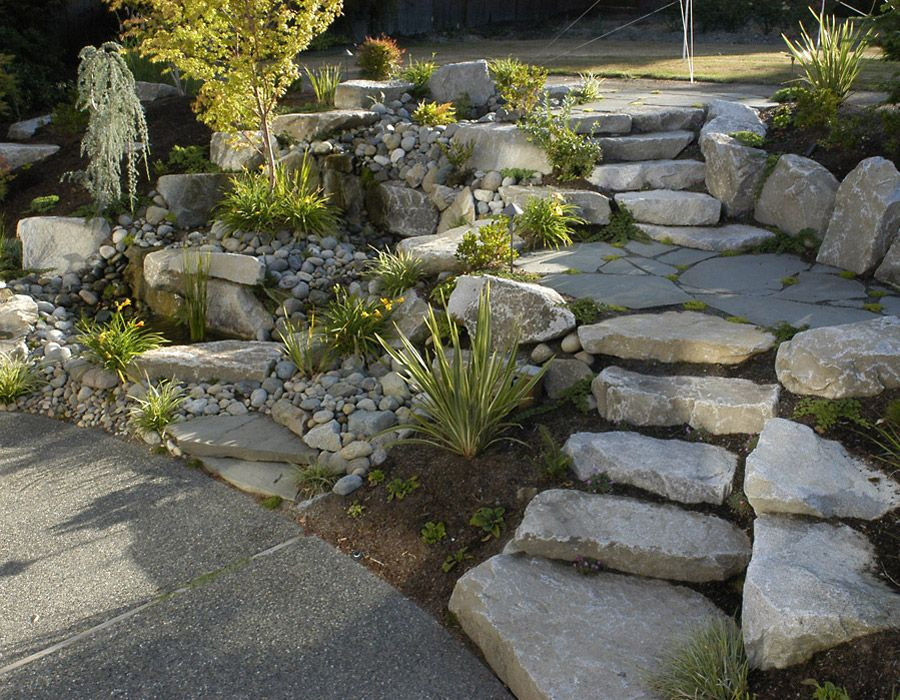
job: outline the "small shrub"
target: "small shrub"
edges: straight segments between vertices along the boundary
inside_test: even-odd
[[[822,433],[829,432],[839,423],[845,423],[865,427],[867,423],[861,413],[861,403],[855,399],[839,399],[835,400],[823,399],[804,398],[797,403],[792,418],[813,417],[816,431]]]
[[[330,363],[331,358],[330,350],[317,331],[315,314],[311,314],[308,323],[305,328],[301,328],[299,324],[292,321],[288,313],[284,310],[283,328],[277,331],[282,344],[282,350],[288,358],[295,366],[301,375],[308,378],[324,370]]]
[[[494,349],[489,285],[485,285],[479,300],[474,337],[470,339],[469,358],[464,358],[459,328],[456,324],[449,324],[449,329],[443,328],[433,309],[429,309],[426,323],[434,352],[423,355],[405,335],[400,334],[401,347],[396,349],[379,336],[380,344],[398,366],[400,374],[409,385],[418,387],[421,399],[417,411],[410,414],[410,422],[396,429],[411,431],[412,437],[402,441],[436,446],[470,459],[504,438],[504,433],[514,425],[506,418],[529,397],[544,374],[544,369],[532,375],[517,375],[516,365],[517,341],[499,351]],[[449,341],[445,346],[444,333],[449,330]]]
[[[745,653],[741,631],[732,619],[717,621],[692,633],[681,645],[670,651],[663,662],[661,671],[649,681],[651,688],[667,700],[682,700],[688,698],[702,698],[710,700],[750,700],[748,685],[749,664]]]
[[[217,172],[218,168],[208,160],[208,148],[198,145],[182,146],[174,145],[169,152],[166,161],[158,160],[154,162],[154,171],[157,176],[168,174],[188,174]]]
[[[871,17],[871,21],[874,31],[874,43],[882,48],[884,60],[893,61],[900,61],[900,0],[883,0],[878,9],[878,13]]]
[[[401,501],[411,494],[421,486],[417,475],[413,475],[406,479],[395,478],[386,485],[387,497],[388,502],[395,501]]]
[[[430,521],[425,523],[420,532],[421,538],[426,545],[436,545],[447,537],[446,527],[443,522],[432,522]]]
[[[424,101],[414,111],[412,115],[413,120],[420,124],[428,126],[437,126],[455,123],[457,120],[455,108],[452,103],[440,103]]]
[[[819,90],[806,90],[800,94],[793,110],[791,122],[795,127],[803,129],[818,129],[831,128],[838,123],[838,110],[842,100],[835,92],[825,89]]]
[[[413,87],[410,93],[415,97],[422,97],[428,93],[428,84],[432,75],[437,68],[437,64],[434,60],[435,54],[432,54],[431,60],[416,60],[409,56],[407,66],[400,71],[399,78],[404,81],[412,83]]]
[[[117,373],[124,383],[126,370],[132,361],[142,353],[156,348],[168,342],[162,335],[145,329],[143,321],[132,318],[126,318],[123,312],[132,302],[128,299],[117,304],[110,320],[102,324],[93,319],[83,319],[75,326],[79,332],[77,340],[80,344],[84,345],[92,359],[106,369]]]
[[[18,101],[18,79],[12,67],[14,56],[10,54],[0,53],[0,118],[6,118],[16,106]]]
[[[730,133],[729,136],[745,146],[755,148],[762,148],[765,144],[765,137],[751,131],[742,130]]]
[[[612,214],[610,218],[610,222],[603,228],[598,236],[599,240],[615,244],[624,244],[631,240],[644,241],[648,240],[647,236],[638,226],[632,214],[625,207],[620,207],[617,211]]]
[[[182,315],[182,322],[187,326],[191,342],[200,342],[204,340],[206,334],[208,305],[208,285],[211,255],[207,252],[201,253],[192,253],[185,247],[183,255],[183,269],[182,274],[184,285],[184,303],[181,311]]]
[[[235,176],[232,180],[232,187],[223,197],[218,208],[217,216],[230,231],[257,232],[267,237],[282,229],[289,229],[299,236],[313,234],[322,236],[331,233],[337,225],[337,214],[328,197],[320,188],[313,187],[311,183],[311,162],[305,157],[299,170],[289,172],[282,168],[275,168],[275,185],[271,188],[267,176],[263,173],[247,173]]]
[[[593,323],[596,319],[600,312],[600,307],[594,299],[587,297],[580,298],[566,304],[567,308],[572,312],[578,325],[587,325]]]
[[[396,297],[413,287],[425,276],[421,260],[404,251],[398,251],[394,253],[387,251],[377,251],[376,257],[367,263],[366,274],[370,279],[377,279],[381,281],[384,293],[392,297]]]
[[[466,273],[506,268],[518,257],[518,253],[511,245],[510,221],[507,217],[501,216],[495,219],[489,224],[480,227],[477,231],[473,230],[466,232],[458,245],[455,256],[461,263],[463,268]]]
[[[545,477],[552,480],[560,480],[566,477],[571,466],[571,458],[564,453],[546,426],[542,424],[538,426],[540,445],[539,451],[533,460],[533,464],[542,471]]]
[[[34,392],[42,383],[39,377],[31,366],[25,359],[15,355],[0,354],[0,404],[11,404],[19,398]]]
[[[505,508],[501,507],[480,507],[472,516],[469,521],[470,525],[479,529],[486,533],[482,538],[483,543],[487,541],[492,537],[499,538],[501,533],[505,526],[504,518]]]
[[[799,86],[790,86],[777,89],[770,98],[773,102],[782,103],[796,102],[799,97],[806,91],[806,88]]]
[[[67,136],[76,136],[82,134],[87,127],[89,119],[88,111],[78,106],[78,96],[77,91],[69,89],[64,100],[59,101],[54,107],[51,114],[51,128],[54,133]]]
[[[303,494],[308,498],[330,491],[338,479],[338,475],[332,472],[330,468],[318,462],[314,464],[306,466],[298,466],[295,475],[295,480],[298,487]]]
[[[602,99],[601,86],[605,79],[597,77],[593,72],[579,73],[580,83],[574,91],[574,98],[577,104],[583,104],[598,101]]]
[[[58,195],[46,195],[44,196],[35,197],[31,202],[29,208],[29,213],[42,214],[46,214],[53,210],[58,204],[60,199]]]
[[[545,151],[555,174],[559,180],[571,180],[588,176],[602,156],[602,151],[599,145],[591,139],[577,133],[570,125],[572,99],[567,97],[558,112],[554,113],[551,109],[549,98],[545,98],[543,108],[532,110],[519,125],[529,139]]]
[[[379,348],[378,336],[387,332],[389,317],[394,305],[403,302],[402,298],[394,299],[383,298],[371,301],[351,294],[341,287],[335,287],[335,297],[323,313],[322,333],[325,340],[339,356],[357,355],[365,359],[370,359],[376,356]]]
[[[548,73],[547,68],[525,64],[514,58],[490,60],[489,67],[493,79],[496,85],[498,95],[504,100],[507,109],[512,112],[528,113],[535,109],[540,99]]]
[[[851,700],[849,693],[842,687],[837,686],[828,680],[822,685],[813,679],[807,679],[801,684],[814,688],[811,700]]]
[[[572,245],[573,227],[585,224],[585,220],[576,215],[578,207],[565,201],[561,195],[555,194],[545,198],[531,197],[526,203],[523,212],[514,219],[515,230],[524,241],[529,249],[546,248],[555,248]]]
[[[448,573],[454,569],[458,565],[462,564],[463,562],[473,558],[468,552],[468,547],[462,547],[446,557],[441,567],[442,573]]]
[[[401,68],[405,51],[398,46],[395,40],[387,36],[383,35],[377,38],[367,37],[359,46],[357,52],[357,63],[364,78],[374,80],[387,80],[398,73]]]
[[[162,437],[167,428],[174,420],[185,397],[184,389],[173,379],[164,379],[155,384],[148,382],[144,397],[131,397],[138,404],[132,407],[130,415],[132,421],[137,428],[144,431],[154,431]]]
[[[326,106],[333,106],[336,89],[341,81],[341,65],[324,65],[313,71],[305,66],[305,72],[310,84],[318,104]]]

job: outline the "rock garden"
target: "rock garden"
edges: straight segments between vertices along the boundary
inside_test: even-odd
[[[355,48],[362,79],[342,80],[340,65],[301,73],[295,59],[339,12],[339,1],[301,10],[268,8],[280,20],[267,30],[214,16],[201,25],[191,3],[150,0],[146,15],[127,25],[128,50],[113,42],[81,51],[77,88],[67,109],[10,124],[0,154],[7,194],[0,257],[0,410],[37,413],[114,433],[179,457],[292,518],[388,580],[467,641],[517,698],[893,698],[900,692],[900,515],[900,182],[896,104],[850,105],[855,51],[872,38],[823,14],[817,18],[820,42],[789,46],[806,79],[757,104],[702,97],[688,105],[608,107],[611,95],[593,74],[549,85],[546,69],[511,59],[444,64],[406,59],[394,39],[377,37]],[[836,53],[849,69],[831,80],[817,68]],[[168,82],[135,80],[148,65],[169,66]],[[238,55],[229,54],[208,36],[234,37]]]

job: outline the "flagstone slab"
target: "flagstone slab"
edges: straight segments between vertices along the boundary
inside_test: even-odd
[[[712,226],[719,222],[721,211],[721,202],[709,194],[671,190],[647,190],[638,192],[627,192],[616,194],[614,199],[619,206],[625,208],[638,222],[652,224],[676,226]]]
[[[846,279],[834,274],[807,272],[801,272],[795,277],[796,283],[785,286],[783,290],[776,295],[777,298],[813,304],[828,301],[845,301],[853,299],[867,299],[867,291],[865,285],[856,280]]]
[[[877,318],[876,314],[863,310],[834,305],[818,304],[810,304],[780,299],[775,296],[754,296],[746,294],[703,294],[694,292],[694,296],[714,308],[727,314],[744,318],[753,323],[766,327],[773,327],[783,323],[787,323],[797,328],[809,327],[814,328],[854,323]]]
[[[190,345],[166,346],[145,352],[136,359],[134,365],[139,377],[147,375],[151,378],[174,378],[187,382],[219,381],[224,382],[255,381],[262,382],[269,376],[276,362],[283,358],[282,344],[273,342],[226,340]]]
[[[631,309],[641,309],[680,304],[693,298],[669,280],[651,275],[636,276],[632,275],[608,275],[600,273],[585,273],[576,275],[556,274],[544,278],[541,283],[561,293],[578,298],[590,297],[599,303],[622,306]]]
[[[614,255],[622,255],[622,250],[602,242],[576,244],[569,247],[556,250],[534,252],[523,255],[516,261],[516,266],[527,272],[538,274],[566,273],[569,269],[581,272],[595,272],[607,262],[606,257]]]
[[[758,245],[776,236],[772,232],[758,227],[742,224],[727,224],[723,226],[663,226],[651,224],[637,224],[639,228],[652,239],[671,243],[689,248],[716,252],[735,251],[742,251]]]
[[[310,449],[299,437],[264,414],[252,412],[241,416],[219,415],[202,417],[171,425],[166,431],[185,453],[200,457],[224,457],[250,461],[274,461],[298,464],[307,463],[317,455],[316,451]]]
[[[689,288],[698,293],[740,293],[752,295],[766,295],[782,289],[784,278],[793,276],[809,268],[809,264],[801,259],[791,255],[762,254],[727,257],[719,257],[698,263],[681,275],[678,283]]]
[[[277,496],[287,501],[293,501],[297,498],[298,488],[296,481],[296,467],[282,462],[273,462],[216,457],[202,457],[201,461],[206,469],[238,489],[245,492],[266,497]]]

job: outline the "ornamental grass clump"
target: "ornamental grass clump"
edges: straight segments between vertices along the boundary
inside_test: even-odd
[[[308,67],[304,69],[318,103],[324,106],[333,106],[336,89],[341,80],[341,65],[324,65],[312,72]]]
[[[532,375],[518,374],[516,362],[518,343],[514,341],[507,347],[495,351],[490,302],[490,287],[486,284],[479,298],[476,330],[468,351],[464,351],[458,325],[450,323],[449,329],[440,323],[433,309],[429,309],[426,321],[433,351],[423,353],[398,329],[400,348],[395,348],[382,336],[377,339],[399,368],[399,373],[419,398],[408,423],[395,427],[399,430],[409,430],[413,436],[399,442],[432,445],[471,459],[495,443],[505,440],[515,441],[504,434],[516,425],[506,418],[528,399],[543,375],[544,369]]]
[[[168,342],[161,334],[148,330],[143,321],[132,317],[128,319],[122,311],[132,303],[129,298],[117,304],[110,320],[105,323],[99,323],[94,319],[83,319],[75,326],[79,332],[77,341],[84,346],[94,361],[104,368],[117,374],[124,383],[127,369],[131,362],[142,353],[159,347]]]
[[[415,97],[421,97],[428,94],[428,83],[432,75],[437,68],[437,64],[434,60],[435,54],[432,54],[431,60],[415,60],[410,56],[406,67],[401,70],[398,76],[401,80],[414,84],[410,92]]]
[[[182,308],[182,319],[189,331],[189,335],[192,342],[200,342],[204,340],[206,334],[208,307],[208,285],[211,257],[209,252],[192,252],[185,248],[183,258],[184,304]]]
[[[15,354],[0,354],[0,404],[11,404],[19,398],[32,393],[41,385],[42,381],[27,360]]]
[[[134,78],[122,55],[122,47],[113,42],[106,42],[98,49],[92,46],[84,47],[79,54],[76,108],[88,111],[87,127],[81,143],[81,155],[90,159],[86,170],[65,174],[68,178],[77,181],[87,189],[98,211],[103,211],[122,199],[121,169],[123,158],[125,163],[127,200],[132,211],[137,200],[138,161],[143,160],[144,169],[149,180],[148,154],[149,150],[149,136],[142,106],[136,94]]]
[[[308,324],[304,327],[290,319],[290,314],[284,309],[283,327],[277,331],[282,343],[282,350],[288,358],[295,366],[302,376],[311,377],[320,372],[330,364],[331,356],[330,349],[324,341],[316,326],[315,314],[310,315]]]
[[[399,250],[395,253],[383,250],[378,250],[375,258],[369,260],[365,272],[370,279],[378,279],[381,283],[383,292],[389,296],[396,297],[417,284],[424,276],[423,264],[420,259],[405,251]]]
[[[131,397],[137,404],[131,408],[130,417],[135,427],[142,431],[154,431],[162,437],[168,427],[175,419],[179,409],[186,396],[184,389],[174,379],[164,379],[155,384],[148,380],[145,394],[141,397]]]
[[[377,356],[379,349],[379,337],[389,329],[388,320],[394,307],[403,302],[402,298],[391,299],[383,298],[372,300],[351,294],[341,287],[335,287],[335,297],[325,310],[323,316],[322,334],[329,345],[340,356],[356,355],[365,359],[370,359]]]
[[[588,223],[576,214],[579,210],[577,206],[566,202],[561,195],[555,193],[545,198],[532,197],[526,202],[523,212],[514,218],[514,227],[516,232],[525,242],[528,249],[549,248],[557,248],[571,245],[574,227]]]

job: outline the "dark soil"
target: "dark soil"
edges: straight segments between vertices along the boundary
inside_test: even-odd
[[[90,197],[84,188],[72,182],[60,180],[64,173],[85,168],[85,161],[80,154],[81,134],[74,135],[54,132],[51,125],[37,133],[30,143],[55,143],[61,147],[57,153],[25,170],[17,172],[10,185],[10,192],[0,206],[0,215],[5,221],[7,231],[13,232],[18,219],[31,215],[28,210],[34,197],[54,194],[60,197],[59,204],[48,214],[53,215],[66,215],[90,203]],[[157,159],[165,161],[172,147],[194,145],[208,146],[211,132],[206,126],[198,122],[191,108],[191,99],[186,97],[175,97],[158,100],[144,106],[150,137],[150,164]],[[155,185],[156,178],[151,167],[150,182],[142,172],[138,191],[145,193]]]

